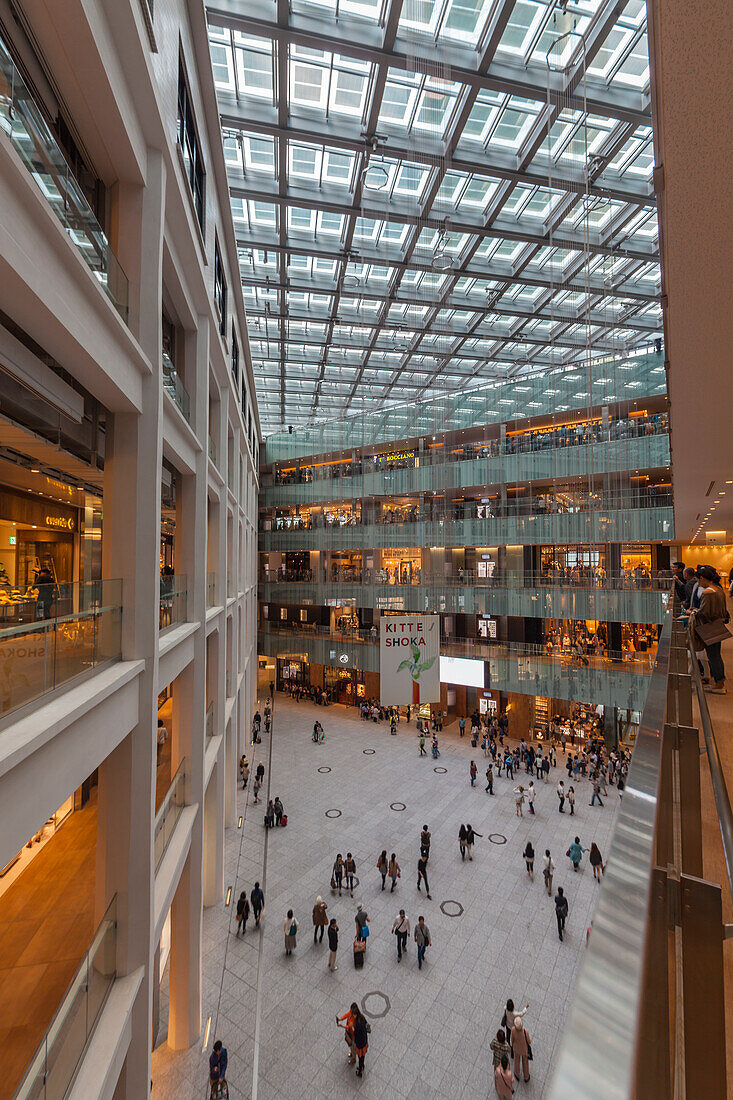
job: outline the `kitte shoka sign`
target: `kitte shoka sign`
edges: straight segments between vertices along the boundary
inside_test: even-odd
[[[382,705],[403,705],[436,702],[440,701],[440,673],[439,666],[440,636],[439,615],[405,615],[401,616],[383,616],[380,621],[380,696]]]

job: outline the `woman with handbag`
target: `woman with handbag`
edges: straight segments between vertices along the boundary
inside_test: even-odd
[[[353,1047],[355,1053],[358,1058],[358,1066],[355,1074],[360,1077],[363,1075],[365,1058],[368,1048],[368,1035],[370,1027],[361,1011],[357,1006],[354,1016]],[[352,1011],[354,1007],[352,1004]]]
[[[396,881],[401,875],[401,870],[396,858],[396,854],[392,852],[389,862],[388,873],[392,883],[390,892],[394,891],[396,885]]]
[[[703,685],[706,691],[716,694],[726,694],[725,669],[721,654],[721,642],[732,635],[725,624],[729,617],[727,610],[725,594],[720,584],[720,579],[716,571],[710,566],[705,565],[699,568],[698,579],[698,591],[702,590],[700,594],[700,607],[690,616],[696,647],[704,648],[710,669],[711,685]]]
[[[299,925],[293,913],[292,909],[288,910],[286,918],[283,923],[285,947],[286,955],[291,955],[296,946],[296,938]]]

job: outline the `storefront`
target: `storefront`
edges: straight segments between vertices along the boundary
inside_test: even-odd
[[[309,670],[309,664],[306,658],[301,655],[293,655],[277,658],[276,681],[277,690],[288,692],[296,685],[306,686],[310,683]]]
[[[54,584],[54,612],[62,611],[61,600],[69,601],[69,612],[73,607],[73,582],[78,581],[80,573],[80,530],[82,513],[80,509],[25,493],[6,485],[0,485],[0,623],[7,624],[37,619],[38,578]]]
[[[421,576],[421,558],[419,549],[404,548],[400,549],[390,548],[382,551],[381,560],[381,568],[378,574],[378,582],[383,584],[398,585],[419,584]]]
[[[363,671],[359,669],[325,666],[323,671],[324,687],[329,694],[331,702],[354,706],[359,704],[366,698],[365,680]]]

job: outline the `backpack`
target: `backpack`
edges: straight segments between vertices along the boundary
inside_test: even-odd
[[[293,920],[293,922],[290,927],[289,934],[290,936],[295,937],[297,932],[297,926],[295,920]]]

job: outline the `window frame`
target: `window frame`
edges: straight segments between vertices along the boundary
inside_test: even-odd
[[[179,62],[176,133],[185,173],[191,193],[194,208],[202,233],[205,231],[206,187],[206,172],[200,139],[193,106],[191,93],[182,50],[179,50]]]

